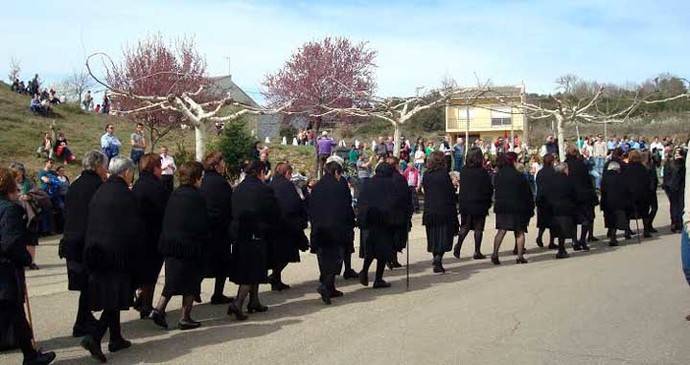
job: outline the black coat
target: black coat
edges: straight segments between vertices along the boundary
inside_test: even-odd
[[[143,224],[144,233],[138,255],[140,259],[139,271],[136,278],[136,283],[142,285],[150,285],[156,283],[163,263],[163,259],[158,250],[158,245],[160,237],[163,219],[169,195],[166,189],[158,177],[148,172],[141,172],[137,181],[134,185],[132,191],[137,199],[141,217]]]
[[[432,170],[424,174],[422,184],[424,191],[424,210],[422,220],[424,226],[438,226],[449,225],[451,230],[456,231],[459,227],[455,190],[449,175],[446,169],[440,168],[441,169]]]
[[[464,167],[460,173],[459,204],[459,209],[460,213],[472,216],[486,216],[492,204],[493,188],[491,178],[486,170],[481,167]]]
[[[204,251],[204,271],[206,277],[227,277],[230,270],[231,260],[231,241],[229,235],[229,229],[232,218],[232,189],[226,179],[214,170],[207,170],[202,181],[199,191],[205,199],[208,215],[211,238],[208,245]]]
[[[549,207],[551,213],[555,217],[575,216],[577,201],[577,193],[571,179],[565,174],[554,173],[547,181],[549,182],[543,193],[546,203]]]
[[[411,229],[412,225],[411,219],[414,211],[411,194],[405,178],[397,170],[393,169],[392,177],[393,188],[392,193],[394,201],[394,208],[391,215],[394,228],[394,233],[393,244],[394,248],[397,252],[401,252],[407,245],[408,237],[408,233]]]
[[[0,197],[0,303],[4,302],[13,305],[24,303],[24,288],[25,284],[24,267],[28,266],[32,263],[32,259],[26,248],[28,233],[26,229],[26,218],[24,210],[18,205],[10,201],[3,197]],[[4,328],[0,328],[1,333],[5,333]]]
[[[94,172],[89,170],[84,170],[78,179],[71,184],[65,199],[64,216],[65,222],[63,236],[60,242],[60,256],[66,258],[67,262],[68,282],[68,289],[80,291],[87,286],[88,276],[85,267],[82,263],[82,258],[89,214],[89,204],[93,196],[101,185],[103,183],[101,177]]]
[[[396,187],[392,176],[398,172],[393,172],[393,168],[385,164],[378,167],[375,176],[363,183],[358,202],[358,221],[362,236],[362,241],[360,247],[360,258],[374,258],[388,262],[392,257],[394,250],[394,234],[399,223],[395,217],[397,198],[394,192]]]
[[[575,187],[578,198],[578,205],[585,209],[597,205],[598,202],[596,192],[593,181],[584,162],[580,159],[569,154],[566,158],[566,162],[568,166],[569,176]]]
[[[229,279],[239,285],[246,285],[263,283],[267,282],[267,269],[268,265],[267,250],[268,240],[273,233],[276,223],[280,220],[281,214],[273,189],[254,176],[247,176],[239,185],[233,194],[232,203],[232,212],[231,235],[234,243],[232,247],[233,265]]]
[[[618,171],[609,170],[604,172],[601,184],[601,210],[606,213],[612,213],[619,210],[629,212],[632,208],[631,192],[629,186],[626,182],[625,174]]]
[[[530,186],[525,176],[512,167],[504,167],[499,170],[495,176],[494,181],[495,193],[494,212],[497,214],[504,214],[517,215],[523,218],[528,218],[534,216],[534,201]]]
[[[170,197],[165,211],[159,245],[159,252],[165,259],[165,286],[162,294],[167,297],[175,295],[198,295],[200,291],[200,285],[203,278],[203,255],[208,246],[210,238],[210,228],[205,199],[196,187],[184,185],[177,188]]]
[[[552,209],[550,207],[546,198],[546,193],[553,185],[553,177],[556,175],[553,166],[544,166],[537,174],[536,178],[537,192],[535,201],[537,209],[537,228],[550,228],[553,215]]]
[[[133,275],[138,271],[139,257],[138,253],[144,233],[143,226],[136,198],[124,180],[118,176],[112,176],[99,187],[90,202],[83,260],[89,272],[89,284],[90,306],[92,311],[107,310],[126,310],[131,306],[133,289],[132,284]]]
[[[306,251],[309,245],[308,239],[304,233],[304,229],[308,227],[308,219],[306,205],[297,192],[295,185],[283,176],[277,174],[271,181],[270,186],[273,190],[280,209],[281,216],[273,232],[269,238],[270,243],[269,248],[269,267],[274,267],[279,264],[300,261],[299,250]]]
[[[652,184],[650,180],[650,176],[646,168],[639,162],[628,163],[628,167],[622,172],[626,186],[631,194],[628,199],[632,200],[632,210],[630,213],[630,218],[646,218],[650,208],[652,190],[651,192]]]
[[[352,240],[354,236],[355,217],[352,205],[352,198],[347,185],[336,180],[334,176],[326,174],[314,187],[309,200],[309,214],[311,221],[312,228],[311,233],[311,248],[313,252],[317,252],[321,248],[330,248],[341,247],[346,248],[352,244]]]

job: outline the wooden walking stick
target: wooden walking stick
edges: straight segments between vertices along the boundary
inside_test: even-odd
[[[406,244],[406,291],[409,291],[409,282],[410,284],[409,275],[409,234],[408,237]]]
[[[31,309],[29,300],[29,296],[27,287],[26,280],[24,280],[24,293],[28,319],[29,325],[31,332],[32,344],[35,348],[36,344],[35,337],[32,319]]]
[[[638,240],[638,244],[641,244],[641,238],[639,228],[639,220],[638,218],[639,216],[637,212],[637,208],[635,208],[635,215],[636,231]]]

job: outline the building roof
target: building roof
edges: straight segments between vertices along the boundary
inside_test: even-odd
[[[510,98],[520,98],[523,93],[523,88],[520,86],[490,86],[487,91],[481,94],[478,98],[482,99],[499,98],[497,97]],[[470,88],[454,93],[451,99],[463,99],[469,97],[474,98],[480,90],[480,88]]]
[[[221,76],[209,77],[210,84],[209,91],[224,96],[228,94],[237,102],[255,107],[259,107],[259,105],[233,81],[231,75]]]

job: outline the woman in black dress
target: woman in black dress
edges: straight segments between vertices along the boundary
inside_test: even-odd
[[[423,224],[426,228],[427,242],[427,251],[433,254],[433,270],[436,274],[445,272],[442,263],[444,253],[451,251],[453,243],[453,237],[457,234],[459,226],[455,194],[455,190],[446,166],[443,153],[435,150],[428,158],[426,171],[423,178],[422,184],[424,191],[424,203]]]
[[[626,168],[622,173],[625,181],[631,193],[630,198],[632,201],[632,209],[629,213],[629,218],[634,220],[641,219],[644,223],[643,236],[646,238],[651,237],[651,233],[648,229],[647,221],[649,215],[651,195],[652,196],[650,176],[647,170],[642,164],[642,157],[639,151],[633,149],[628,156],[628,164]]]
[[[218,152],[211,152],[203,159],[204,175],[199,191],[205,199],[208,215],[211,238],[207,247],[204,251],[204,278],[215,278],[214,292],[211,298],[211,304],[228,304],[232,299],[223,295],[225,282],[230,271],[231,261],[231,244],[229,234],[229,228],[232,215],[232,189],[225,177],[226,165],[222,153]]]
[[[667,158],[663,168],[663,179],[662,186],[668,198],[671,220],[671,232],[676,233],[682,231],[682,215],[684,207],[684,198],[683,193],[685,189],[685,174],[686,170],[685,166],[686,152],[680,147],[667,153]]]
[[[375,258],[377,260],[376,273],[374,288],[385,288],[391,285],[382,279],[386,264],[390,262],[394,254],[394,236],[396,227],[391,220],[395,206],[394,185],[392,178],[395,169],[387,163],[380,163],[377,167],[374,176],[364,183],[358,202],[358,221],[361,232],[360,257],[364,259],[363,267],[360,273],[360,283],[368,287],[368,271]]]
[[[290,180],[293,170],[291,165],[286,162],[281,162],[276,165],[274,176],[270,184],[280,207],[281,218],[270,239],[269,252],[269,268],[273,271],[268,279],[273,291],[279,291],[291,288],[282,281],[282,272],[289,263],[301,262],[299,252],[308,250],[309,243],[304,231],[308,225],[308,219],[305,201],[300,197],[296,187]]]
[[[653,223],[658,211],[658,200],[657,193],[659,182],[657,171],[658,165],[656,160],[649,151],[644,151],[642,154],[642,164],[647,170],[649,177],[650,187],[649,185],[650,193],[650,200],[649,198],[650,208],[647,219],[644,223],[645,225],[645,229],[650,233],[659,233],[654,227]]]
[[[51,363],[55,358],[55,353],[37,351],[32,343],[32,331],[24,313],[25,285],[24,267],[31,265],[32,259],[26,247],[27,241],[26,221],[23,209],[15,203],[19,197],[19,192],[12,171],[6,168],[0,168],[0,289],[0,339],[0,343],[5,344],[12,341],[21,349],[24,357],[23,364],[35,365]],[[6,333],[13,333],[13,339],[3,338]],[[8,349],[0,347],[0,352]]]
[[[589,251],[588,241],[595,241],[596,239],[593,235],[593,225],[595,218],[595,207],[598,203],[598,199],[593,180],[576,146],[570,146],[567,150],[565,162],[568,164],[568,177],[572,180],[576,190],[578,198],[577,206],[576,223],[581,226],[581,231],[579,240],[573,240],[573,249],[576,251],[582,250]]]
[[[234,263],[230,275],[230,280],[239,286],[236,297],[228,306],[228,315],[233,315],[239,320],[248,319],[243,310],[243,306],[246,296],[250,296],[247,309],[250,313],[257,312],[264,312],[269,309],[260,303],[258,292],[259,284],[268,283],[267,272],[267,249],[268,239],[271,235],[276,223],[280,220],[281,213],[273,191],[265,182],[265,163],[261,161],[252,161],[245,170],[246,176],[233,193],[232,202],[232,220],[230,228],[233,241],[232,254]]]
[[[498,253],[503,239],[507,231],[513,231],[516,239],[517,253],[517,264],[527,263],[524,254],[525,235],[530,219],[534,213],[534,200],[528,181],[525,176],[516,170],[515,165],[517,155],[512,152],[499,155],[497,166],[498,171],[494,179],[495,194],[494,211],[496,215],[496,227],[497,231],[494,241],[494,247],[491,259],[496,266],[500,264]]]
[[[460,187],[458,197],[461,220],[458,241],[453,250],[453,254],[456,258],[460,258],[460,252],[463,243],[470,230],[474,231],[475,248],[473,257],[475,260],[487,258],[481,252],[481,245],[486,218],[488,211],[492,204],[493,186],[490,176],[484,167],[484,159],[482,151],[475,147],[468,151],[466,164],[460,172]]]
[[[151,313],[151,319],[158,325],[164,328],[168,327],[165,311],[171,297],[175,295],[182,295],[182,313],[178,325],[178,329],[185,330],[199,327],[200,323],[192,319],[191,315],[194,299],[199,296],[201,283],[203,276],[203,254],[208,246],[210,236],[209,222],[205,200],[199,190],[201,184],[203,172],[203,165],[195,161],[185,162],[178,170],[180,186],[170,196],[164,215],[161,235],[158,248],[165,261],[165,285],[160,299],[156,307]]]
[[[629,226],[629,221],[626,214],[631,210],[630,198],[631,194],[627,184],[625,182],[625,178],[621,171],[621,167],[619,163],[615,161],[611,161],[607,166],[607,170],[603,174],[601,185],[601,209],[604,214],[605,227],[608,229],[607,236],[609,239],[609,246],[618,246],[618,242],[616,236],[616,231],[621,230],[625,232],[626,239],[630,239]]]
[[[537,222],[538,233],[536,242],[539,247],[543,247],[543,234],[548,228],[550,232],[548,249],[556,249],[557,247],[554,242],[555,237],[550,229],[551,225],[552,215],[553,214],[545,198],[546,192],[552,187],[553,181],[553,176],[555,175],[554,166],[555,157],[551,154],[546,154],[543,159],[543,166],[537,174],[536,181],[537,190],[536,194]]]
[[[136,280],[139,291],[134,307],[140,312],[140,319],[148,318],[152,310],[155,285],[158,279],[163,263],[163,258],[158,251],[158,246],[163,218],[168,198],[167,190],[160,179],[162,171],[160,154],[148,153],[141,157],[139,164],[139,177],[132,190],[137,199],[141,216],[144,223],[144,235],[139,256],[141,260],[140,267]]]
[[[554,237],[558,238],[558,252],[555,258],[560,259],[569,257],[565,247],[565,239],[575,239],[576,233],[576,227],[575,223],[576,215],[577,194],[574,186],[572,180],[568,178],[568,165],[564,163],[560,163],[554,167],[554,173],[549,178],[544,187],[543,195],[544,204],[549,207],[549,213],[550,233],[552,238]]]
[[[133,281],[139,269],[138,254],[144,234],[144,229],[135,195],[130,189],[136,168],[131,160],[125,157],[118,156],[111,159],[109,163],[110,176],[97,190],[90,202],[83,258],[89,274],[88,290],[91,311],[103,311],[94,330],[81,340],[81,346],[90,352],[93,357],[102,362],[107,362],[100,345],[105,332],[109,330],[110,335],[108,348],[111,353],[130,347],[132,343],[122,338],[120,322],[120,311],[131,308],[134,290]]]

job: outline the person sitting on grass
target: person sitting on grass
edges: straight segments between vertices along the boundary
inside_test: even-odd
[[[65,166],[76,159],[76,158],[69,148],[67,140],[63,132],[59,132],[55,144],[55,156],[63,158]]]

